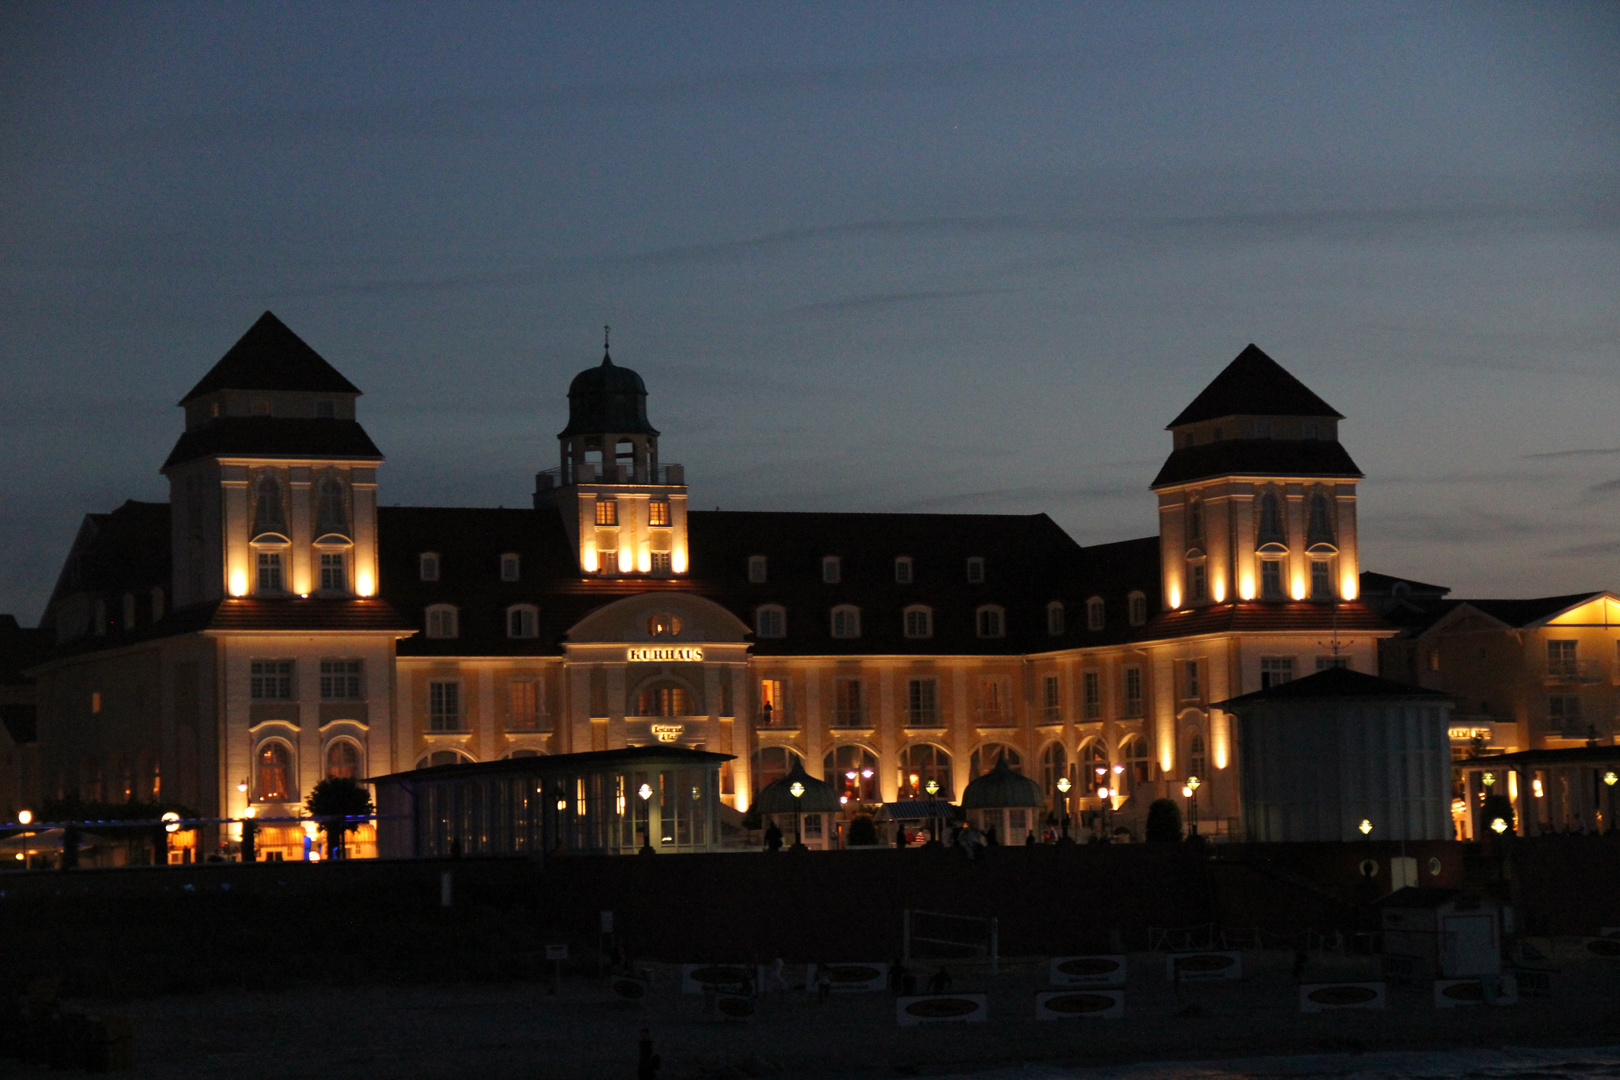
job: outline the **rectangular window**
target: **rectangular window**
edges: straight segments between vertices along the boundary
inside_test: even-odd
[[[985,579],[985,560],[981,557],[968,558],[966,566],[967,581],[974,584],[983,583]]]
[[[827,556],[822,559],[822,579],[824,583],[841,583],[841,559],[836,556]]]
[[[1201,687],[1199,675],[1199,664],[1197,660],[1185,662],[1184,669],[1183,697],[1192,701],[1201,697]]]
[[[648,524],[652,527],[669,527],[671,523],[670,503],[666,500],[651,500],[649,504],[649,517]]]
[[[832,613],[832,636],[836,638],[856,638],[860,636],[860,621],[858,609],[851,607],[840,607],[834,609]]]
[[[749,583],[764,583],[767,579],[767,557],[760,555],[749,557],[747,573]]]
[[[913,560],[909,557],[900,557],[895,559],[894,568],[894,579],[897,583],[908,584],[913,581]]]
[[[1577,657],[1577,640],[1547,640],[1547,646],[1549,675],[1556,677],[1572,677],[1578,672]]]
[[[1142,670],[1137,667],[1126,667],[1124,671],[1124,692],[1123,715],[1128,718],[1143,716],[1143,689]]]
[[[530,679],[511,680],[508,684],[509,696],[509,728],[513,730],[531,730],[539,727],[542,713],[539,681]]]
[[[257,592],[283,592],[282,561],[280,553],[272,552],[259,552],[257,558]]]
[[[91,693],[91,712],[98,715],[102,709],[102,697],[101,692],[97,691]]]
[[[1044,704],[1045,722],[1049,724],[1060,723],[1062,719],[1059,676],[1054,675],[1045,676],[1044,685]]]
[[[908,681],[907,714],[907,724],[911,726],[931,727],[937,725],[938,717],[937,692],[937,681],[933,679],[913,679]]]
[[[362,661],[358,659],[323,659],[320,663],[320,695],[323,700],[334,701],[357,701],[363,699],[362,682]]]
[[[1094,720],[1100,718],[1102,710],[1101,706],[1100,679],[1099,673],[1094,671],[1087,671],[1082,674],[1084,718],[1088,720]]]
[[[1269,600],[1278,600],[1283,599],[1282,574],[1282,565],[1279,559],[1267,559],[1261,561],[1261,589],[1262,599]]]
[[[926,638],[931,637],[931,610],[924,608],[915,608],[906,611],[904,617],[904,630],[906,638]]]
[[[419,556],[419,576],[422,581],[438,581],[440,577],[440,565],[439,556],[435,553],[424,553]]]
[[[978,636],[982,638],[999,638],[1004,635],[1003,614],[1000,608],[984,608],[977,613],[977,622]]]
[[[650,556],[650,571],[654,573],[670,573],[672,569],[671,552],[652,552]]]
[[[1260,678],[1262,690],[1282,685],[1292,680],[1294,676],[1294,657],[1260,657]]]
[[[461,731],[460,683],[453,681],[430,681],[429,686],[429,730],[437,732],[454,731]]]
[[[1316,671],[1322,671],[1331,668],[1350,668],[1349,656],[1329,656],[1317,656],[1316,661]]]
[[[1549,726],[1553,729],[1565,734],[1582,734],[1582,713],[1579,696],[1570,695],[1555,695],[1548,698],[1548,708]]]
[[[617,525],[617,504],[615,499],[597,499],[595,506],[595,524],[599,526],[610,526]]]
[[[861,680],[853,678],[835,680],[835,708],[834,725],[842,727],[859,727],[864,725],[865,717]]]
[[[537,612],[535,608],[526,606],[519,606],[508,610],[508,636],[515,639],[532,638],[537,637]]]
[[[1189,600],[1193,603],[1203,603],[1207,596],[1207,573],[1205,563],[1197,562],[1190,565],[1189,586]]]
[[[519,556],[515,554],[502,555],[500,562],[500,574],[501,580],[510,582],[520,580],[521,561]]]
[[[250,664],[250,699],[262,701],[293,700],[293,660],[253,660]]]
[[[761,638],[780,638],[785,636],[785,613],[782,608],[773,606],[759,608],[756,613],[756,635]]]
[[[320,558],[320,590],[327,592],[347,591],[347,578],[345,570],[345,556],[341,553],[321,553]]]
[[[1331,576],[1331,565],[1329,561],[1324,559],[1316,559],[1311,561],[1310,595],[1313,600],[1330,600],[1334,598]]]
[[[980,725],[999,726],[1008,722],[1006,707],[1006,693],[1000,680],[982,680],[980,690]]]
[[[760,721],[762,725],[777,726],[786,724],[788,720],[788,705],[785,680],[775,679],[763,679],[760,684]]]
[[[428,610],[427,615],[426,636],[430,638],[454,638],[458,636],[456,613],[455,609],[447,607],[436,607]]]
[[[1086,603],[1087,629],[1094,632],[1103,630],[1105,626],[1105,610],[1104,601],[1100,598],[1092,598]]]

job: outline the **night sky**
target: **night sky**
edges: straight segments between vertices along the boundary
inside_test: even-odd
[[[1534,595],[1620,587],[1620,4],[746,4],[5,4],[0,15],[0,607],[36,622],[82,515],[168,494],[158,468],[183,425],[177,400],[269,308],[366,392],[359,417],[389,458],[380,476],[383,503],[527,506],[535,470],[555,465],[570,376],[601,358],[602,324],[612,324],[614,359],[644,375],[664,460],[686,463],[694,507],[1049,513],[1084,545],[1156,531],[1151,477],[1171,446],[1163,425],[1252,340],[1347,416],[1341,436],[1362,469],[1362,566],[1454,586],[1458,595]]]

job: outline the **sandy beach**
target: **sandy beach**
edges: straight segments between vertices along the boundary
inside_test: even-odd
[[[757,1019],[727,1022],[703,1016],[702,998],[680,993],[678,967],[655,964],[655,985],[644,1005],[617,1001],[601,980],[566,976],[554,997],[542,983],[320,987],[270,993],[224,991],[117,1001],[66,1001],[72,1009],[130,1015],[137,1034],[137,1079],[248,1077],[264,1080],[342,1076],[354,1080],[395,1077],[565,1078],[634,1076],[639,1027],[651,1028],[666,1080],[755,1076],[864,1078],[961,1074],[1037,1064],[1060,1069],[1145,1062],[1219,1060],[1258,1056],[1509,1046],[1596,1046],[1620,1043],[1620,964],[1580,955],[1578,940],[1541,943],[1558,970],[1549,995],[1502,1007],[1435,1008],[1429,986],[1391,987],[1387,1010],[1300,1014],[1290,952],[1247,952],[1244,981],[1190,985],[1179,1003],[1159,954],[1132,954],[1125,1018],[1039,1021],[1033,1017],[1034,994],[1047,988],[1045,961],[1005,962],[998,976],[952,964],[955,990],[989,994],[990,1022],[898,1028],[893,999],[886,993],[836,995],[824,1005],[800,991],[764,1002]],[[1312,954],[1307,982],[1376,978],[1373,959]]]

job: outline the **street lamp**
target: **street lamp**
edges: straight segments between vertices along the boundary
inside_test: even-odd
[[[1620,777],[1613,769],[1605,772],[1602,780],[1609,790],[1609,832],[1613,833],[1617,831],[1617,824],[1615,820],[1615,798],[1614,794],[1615,786]]]
[[[1369,836],[1373,828],[1370,819],[1363,819],[1357,829],[1365,836]]]
[[[31,811],[24,809],[19,812],[17,816],[18,823],[25,826],[31,824],[33,820],[33,815]]]
[[[802,848],[802,813],[800,801],[805,790],[804,785],[796,780],[789,788],[790,794],[795,798],[795,849]]]
[[[1197,813],[1196,792],[1202,783],[1196,774],[1188,777],[1184,791],[1188,799],[1190,824],[1190,834],[1195,837],[1198,835],[1197,826]]]
[[[643,782],[635,793],[644,802],[644,810],[643,843],[640,854],[648,854],[654,852],[650,842],[650,808],[649,804],[652,792],[650,784]]]
[[[1503,817],[1497,817],[1490,824],[1490,829],[1500,837],[1506,830],[1508,825]]]

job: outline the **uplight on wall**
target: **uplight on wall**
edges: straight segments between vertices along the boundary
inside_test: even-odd
[[[634,555],[627,544],[618,551],[618,567],[621,573],[628,573],[632,571],[634,564]]]
[[[1226,589],[1224,580],[1217,578],[1212,585],[1211,595],[1214,602],[1218,604],[1224,602],[1226,595]]]
[[[1344,600],[1351,601],[1357,599],[1359,592],[1359,583],[1356,575],[1347,571],[1342,575],[1341,584],[1341,596]]]
[[[584,545],[581,557],[581,565],[586,573],[596,573],[599,565],[597,552],[594,541],[587,541]]]
[[[1248,601],[1253,601],[1255,594],[1255,588],[1252,576],[1245,574],[1240,579],[1238,593],[1241,600]]]
[[[231,571],[229,579],[229,592],[232,597],[244,597],[248,591],[246,571],[239,569]]]
[[[688,568],[688,555],[685,545],[677,543],[673,547],[671,554],[671,569],[673,573],[680,574],[686,573]]]
[[[375,591],[375,581],[373,573],[369,568],[357,570],[356,577],[356,592],[359,596],[366,597],[372,596]]]
[[[1169,605],[1171,609],[1179,609],[1181,605],[1181,596],[1177,587],[1171,586],[1168,592]]]
[[[1291,595],[1294,600],[1299,601],[1304,600],[1306,595],[1306,587],[1303,579],[1297,576],[1293,578],[1291,585]]]

